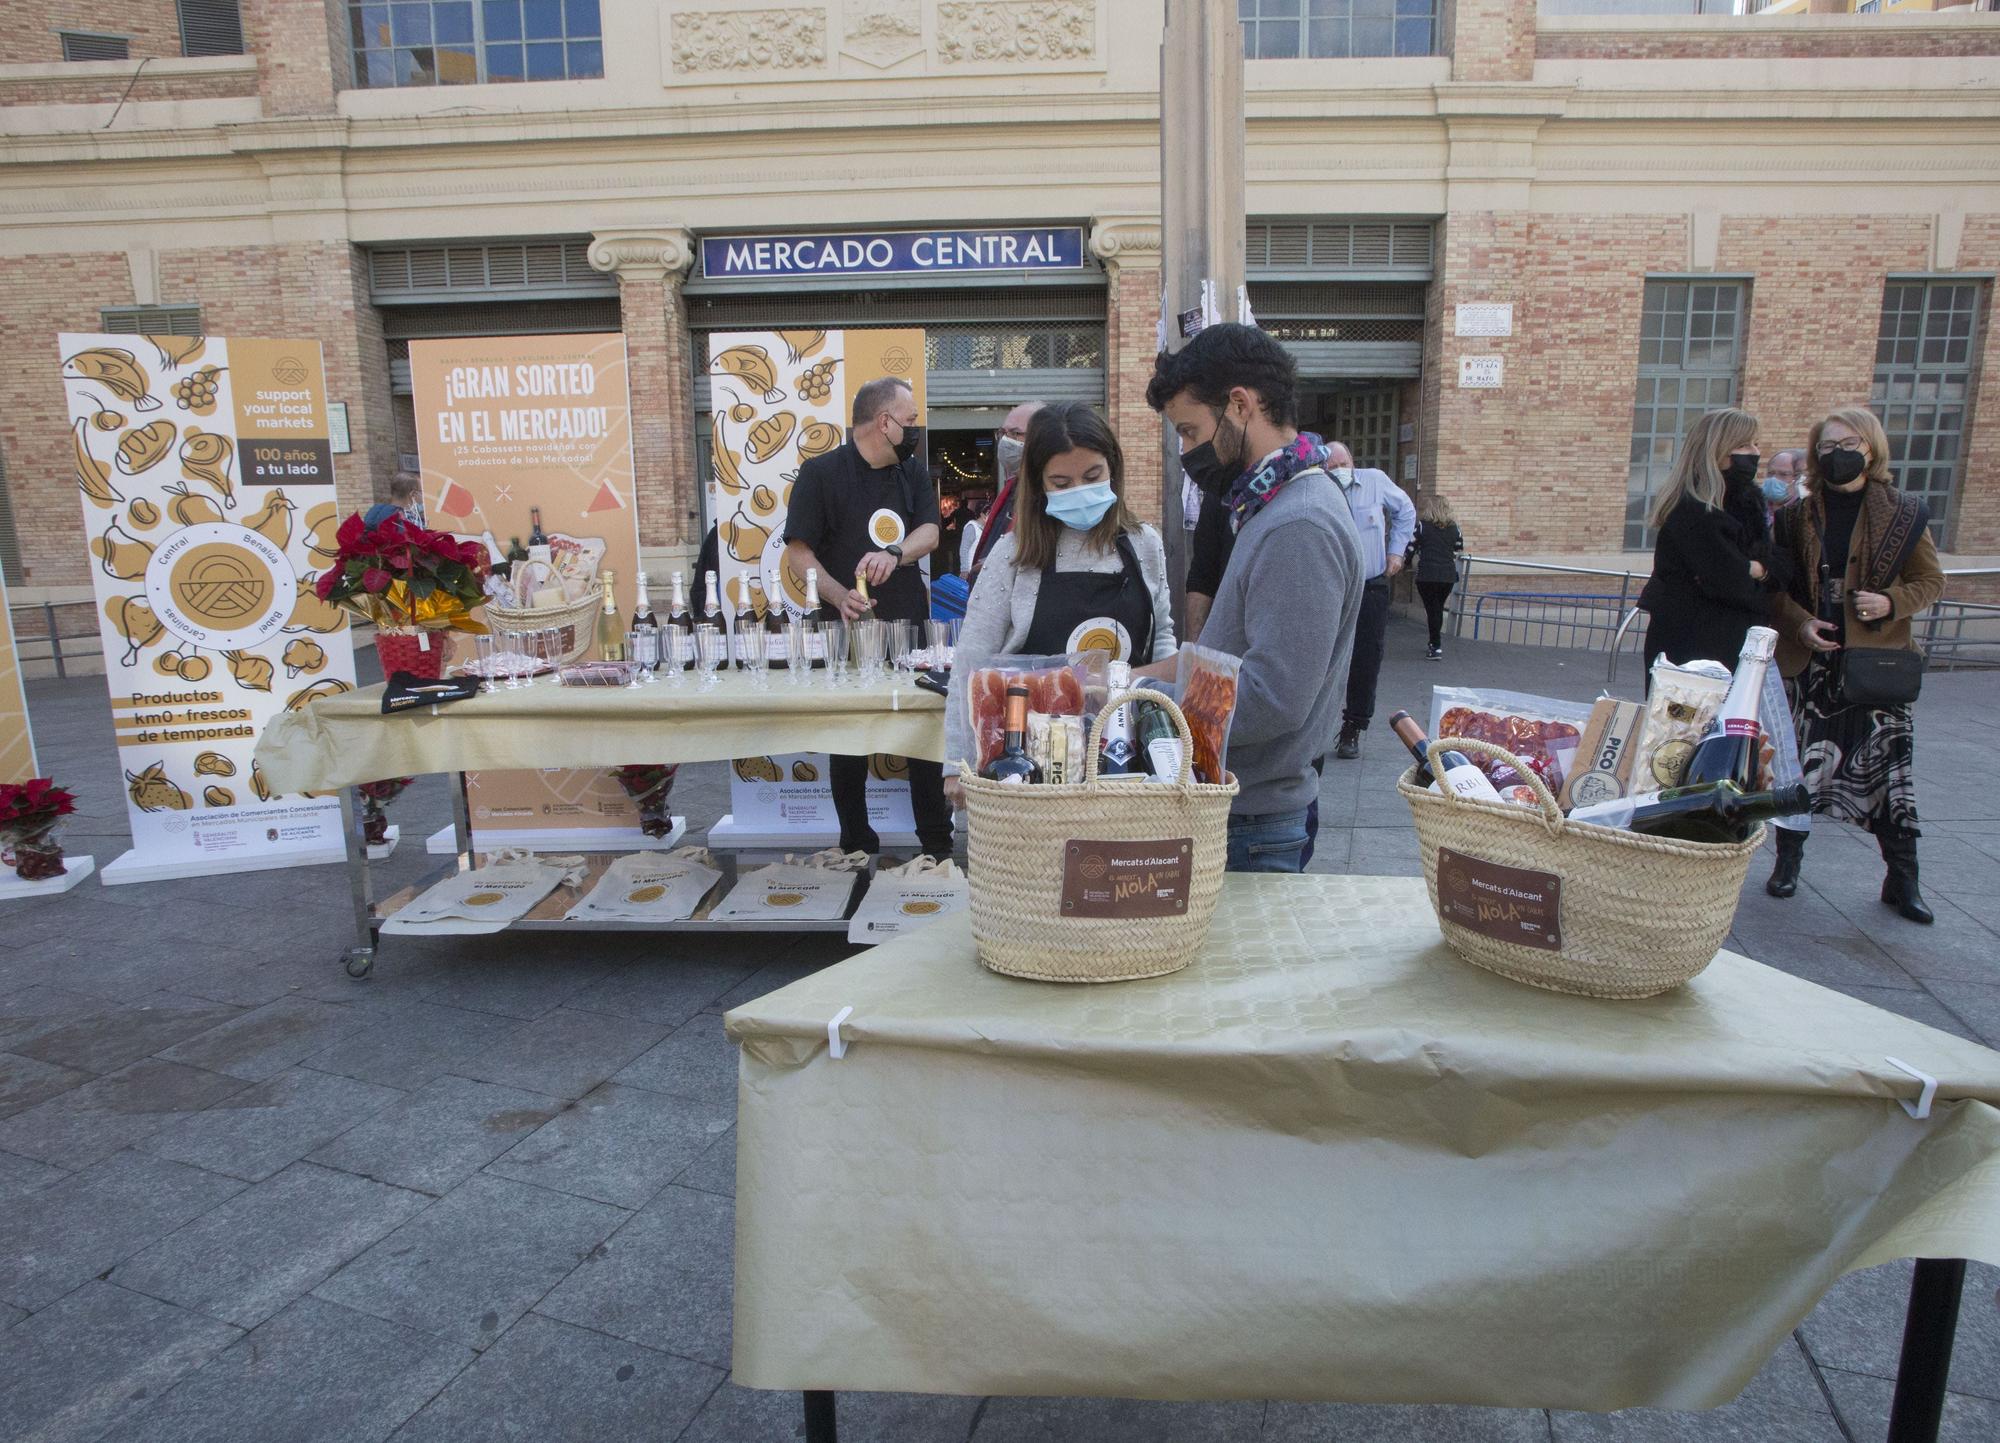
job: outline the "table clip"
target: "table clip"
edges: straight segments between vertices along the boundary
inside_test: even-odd
[[[830,1056],[836,1060],[842,1059],[846,1051],[846,1044],[839,1033],[840,1026],[851,1014],[853,1010],[852,1006],[845,1006],[829,1022],[827,1028]]]
[[[1884,1059],[1891,1065],[1919,1080],[1922,1085],[1920,1095],[1914,1102],[1901,1098],[1897,1099],[1905,1111],[1914,1119],[1922,1120],[1929,1117],[1938,1086],[1936,1078],[1893,1056],[1888,1056]]]

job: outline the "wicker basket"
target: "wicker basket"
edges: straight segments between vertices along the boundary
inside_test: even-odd
[[[1404,773],[1397,786],[1413,811],[1429,894],[1446,941],[1468,962],[1520,982],[1560,992],[1607,998],[1638,998],[1662,993],[1689,980],[1707,967],[1729,932],[1751,858],[1763,841],[1762,828],[1741,844],[1712,844],[1659,838],[1565,819],[1549,790],[1524,762],[1502,748],[1470,739],[1442,738],[1431,743],[1431,769],[1441,776],[1440,751],[1445,748],[1505,760],[1530,782],[1540,803],[1539,812],[1511,803],[1472,800],[1413,786],[1414,766]],[[1495,899],[1479,915],[1498,931],[1548,924],[1544,943],[1504,940],[1464,923],[1468,899]],[[1480,864],[1539,875],[1543,884],[1517,879],[1511,888]],[[1448,863],[1446,904],[1440,904],[1440,849],[1447,849],[1463,861]],[[1549,876],[1558,882],[1554,897],[1538,898]]]
[[[594,644],[596,616],[602,605],[603,592],[600,584],[594,584],[586,596],[576,601],[552,606],[519,608],[505,607],[489,602],[486,608],[485,619],[493,631],[548,629],[562,629],[563,663],[581,660]]]
[[[1192,737],[1179,707],[1158,692],[1130,691],[1111,698],[1096,720],[1100,730],[1116,706],[1138,698],[1164,706],[1182,739],[1182,776],[1173,784],[1098,780],[1095,748],[1090,749],[1081,784],[1019,786],[987,781],[961,766],[967,811],[970,913],[981,963],[993,971],[1031,979],[1068,982],[1112,982],[1164,975],[1188,966],[1207,935],[1225,869],[1229,810],[1238,786],[1194,783]],[[1091,905],[1065,896],[1068,879],[1099,876],[1088,843],[1157,842],[1185,858],[1188,869],[1183,905],[1167,916],[1078,916]]]

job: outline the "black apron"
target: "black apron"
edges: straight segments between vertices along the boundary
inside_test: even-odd
[[[1120,623],[1131,640],[1132,654],[1122,658],[1137,668],[1153,660],[1153,597],[1143,577],[1130,537],[1122,532],[1115,538],[1122,565],[1120,572],[1057,571],[1053,563],[1043,570],[1034,615],[1020,654],[1035,656],[1057,656],[1070,652],[1070,638],[1081,624],[1100,618]]]

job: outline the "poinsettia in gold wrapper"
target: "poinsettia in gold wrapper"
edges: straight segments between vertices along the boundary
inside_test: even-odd
[[[487,627],[471,613],[485,601],[484,584],[489,555],[479,542],[461,542],[449,534],[429,531],[411,523],[398,507],[382,504],[348,517],[336,531],[337,560],[314,583],[317,597],[340,606],[384,630],[457,631],[484,633]]]

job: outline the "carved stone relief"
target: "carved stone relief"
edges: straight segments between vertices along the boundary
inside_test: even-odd
[[[946,0],[937,7],[937,47],[940,60],[946,64],[986,64],[1012,62],[1067,61],[1089,59],[1095,54],[1096,14],[1095,0]]]
[[[921,13],[918,0],[846,0],[844,14],[845,24],[841,53],[876,68],[888,68],[920,54],[923,49]]]
[[[673,69],[679,73],[818,69],[827,61],[827,12],[823,8],[700,12],[676,11],[671,18],[671,49]]]

